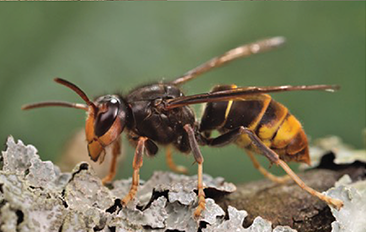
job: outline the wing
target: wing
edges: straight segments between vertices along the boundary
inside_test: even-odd
[[[298,91],[321,90],[331,92],[338,90],[341,87],[337,85],[314,85],[304,86],[306,85],[298,86],[292,86],[289,85],[285,86],[280,86],[258,87],[241,87],[233,89],[207,93],[193,95],[189,96],[185,96],[167,100],[165,103],[165,109],[171,109],[187,105],[204,103],[208,102],[227,101],[246,96],[259,94],[266,93],[270,93],[290,91]]]
[[[265,39],[248,44],[243,45],[230,50],[223,54],[219,56],[215,57],[210,60],[191,70],[179,77],[170,83],[175,85],[179,85],[191,80],[206,72],[210,71],[210,70],[223,65],[237,59],[247,57],[256,54],[272,50],[284,44],[286,39],[283,37],[274,37]]]

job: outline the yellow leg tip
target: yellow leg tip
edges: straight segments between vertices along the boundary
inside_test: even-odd
[[[129,203],[131,199],[129,198],[131,197],[126,197],[122,199],[121,202],[122,205],[125,206]]]
[[[122,204],[126,206],[133,198],[134,200],[135,194],[132,194],[130,193],[126,195],[121,201]]]
[[[205,197],[204,199],[204,195],[200,195],[202,196],[199,196],[198,201],[198,205],[195,211],[194,212],[194,218],[196,218],[196,219],[200,217],[203,210],[205,210],[206,202]]]
[[[106,184],[111,182],[113,178],[108,175],[109,176],[104,177],[102,180],[102,184],[105,185],[106,185]]]
[[[199,204],[195,211],[194,212],[194,218],[197,219],[201,216],[202,212],[205,208],[205,202],[202,203],[204,204]]]
[[[183,174],[188,174],[188,169],[186,167],[182,166],[177,166],[175,172]]]
[[[339,211],[344,205],[343,201],[337,199],[331,198],[329,199],[329,203],[331,206]]]

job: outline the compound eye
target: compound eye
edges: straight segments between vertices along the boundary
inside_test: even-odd
[[[97,115],[94,126],[94,132],[96,136],[100,137],[104,135],[111,127],[116,119],[119,112],[119,100],[115,98],[112,98],[108,99],[103,99],[100,103],[101,107],[99,107],[100,112],[97,113]]]

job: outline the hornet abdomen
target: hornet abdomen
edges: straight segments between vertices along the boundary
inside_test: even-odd
[[[250,95],[236,99],[232,101],[220,102],[213,102],[207,103],[201,120],[200,131],[206,134],[213,130],[217,130],[221,133],[225,133],[241,126],[248,128],[256,133],[256,134],[266,145],[277,153],[282,160],[308,163],[310,162],[307,138],[300,122],[290,113],[286,107],[274,100],[268,94],[259,94],[257,95]],[[245,133],[234,142],[239,146],[253,151],[259,153],[254,146],[252,146],[251,141]],[[221,85],[213,88],[212,92],[237,88],[235,85]]]

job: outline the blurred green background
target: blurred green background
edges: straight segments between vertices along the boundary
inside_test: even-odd
[[[2,3],[0,10],[0,97],[1,101],[0,116],[0,139],[4,142],[9,134],[37,147],[43,160],[57,160],[62,153],[69,138],[84,125],[85,112],[64,108],[48,108],[25,112],[20,111],[21,104],[47,100],[63,100],[73,102],[81,102],[80,98],[70,90],[54,83],[52,79],[57,76],[70,80],[82,88],[90,97],[120,91],[125,93],[134,87],[151,81],[170,80],[203,62],[236,46],[263,38],[281,35],[287,38],[286,46],[275,51],[240,60],[211,72],[183,86],[187,94],[207,92],[213,85],[221,83],[234,83],[240,86],[339,84],[343,88],[334,94],[322,92],[296,92],[272,94],[274,98],[287,106],[302,123],[308,136],[312,139],[335,134],[356,148],[363,148],[362,130],[365,125],[365,2],[236,2],[224,3],[208,2],[204,3],[164,2],[113,2],[105,3],[96,2],[92,3]],[[214,176],[224,176],[228,181],[238,182],[262,178],[243,151],[233,146],[217,149],[202,148],[205,159],[204,171]],[[143,179],[148,179],[154,170],[167,170],[162,148],[160,155],[154,159],[145,159],[141,173]],[[121,167],[118,174],[125,177],[131,176],[133,149],[126,143],[128,159]],[[191,156],[175,155],[176,162],[188,166],[192,175],[197,171]],[[267,168],[269,162],[260,159]],[[275,166],[271,171],[280,172]]]

